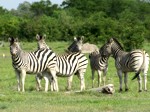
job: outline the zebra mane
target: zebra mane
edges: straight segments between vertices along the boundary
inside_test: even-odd
[[[112,38],[117,45],[120,45],[118,46],[122,49],[120,50],[124,50],[122,46],[116,38]]]
[[[44,37],[40,35],[39,38],[39,40],[42,40],[43,38]]]

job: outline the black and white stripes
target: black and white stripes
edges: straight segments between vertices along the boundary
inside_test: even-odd
[[[125,81],[124,79],[125,85],[125,90],[128,90],[127,79],[127,73],[130,72],[135,72],[136,75],[132,78],[135,79],[136,77],[138,78],[139,88],[140,93],[142,90],[142,82],[140,74],[140,72],[143,72],[144,76],[144,90],[147,90],[147,74],[149,66],[149,56],[147,52],[143,50],[134,50],[130,52],[127,52],[123,51],[123,49],[121,45],[115,38],[110,38],[107,43],[103,46],[102,55],[103,55],[107,56],[112,55],[115,60],[115,63],[117,70],[120,82],[120,91],[122,91],[122,73],[124,73],[125,77]]]
[[[110,57],[101,56],[100,54],[101,50],[100,48],[100,52],[96,51],[91,53],[90,55],[89,53],[90,65],[92,73],[92,87],[94,87],[94,75],[96,70],[98,73],[98,87],[100,87],[101,81],[101,79],[102,81],[101,76],[103,72],[103,85],[105,85],[106,75],[108,68],[108,58]]]
[[[84,39],[82,35],[81,37],[75,38],[74,39],[73,43],[68,47],[68,51],[71,52],[79,52],[86,53],[90,53],[89,56],[91,69],[92,71],[92,87],[94,87],[94,75],[96,70],[98,73],[98,87],[100,87],[101,81],[101,75],[103,72],[103,81],[105,86],[106,73],[108,68],[108,62],[107,62],[109,57],[102,56],[100,55],[101,49],[100,47],[100,53],[98,47],[96,45],[87,43],[83,44],[83,39]]]
[[[80,91],[81,89],[81,91],[85,89],[84,78],[84,74],[85,74],[88,63],[88,61],[85,55],[78,52],[77,53],[73,53],[60,55],[56,55],[57,63],[58,73],[57,71],[57,76],[66,77],[68,77],[68,85],[67,89],[69,90],[71,89],[71,85],[73,76],[73,74],[77,73],[78,76],[81,82]],[[46,50],[47,48],[47,46],[45,42],[44,38],[42,38],[42,35],[41,37],[38,41],[38,46],[45,46],[45,48]],[[44,48],[44,47],[41,47],[43,48],[39,48],[42,49]]]
[[[12,56],[12,63],[16,73],[18,82],[18,91],[20,91],[20,85],[22,85],[22,90],[24,93],[24,85],[26,74],[27,73],[37,73],[45,71],[47,69],[48,72],[50,72],[56,82],[55,85],[57,89],[56,71],[57,70],[56,65],[56,57],[55,53],[51,50],[47,49],[42,49],[32,52],[24,52],[21,48],[19,44],[18,39],[10,38],[9,37],[10,45],[10,52]],[[46,91],[48,90],[48,82],[46,82],[45,92]]]

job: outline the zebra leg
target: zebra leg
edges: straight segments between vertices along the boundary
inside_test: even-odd
[[[56,91],[56,89],[54,81],[52,75],[50,75],[49,80],[51,87],[51,91]]]
[[[42,87],[41,85],[41,81],[43,77],[42,74],[43,73],[38,73],[36,76],[36,81],[37,83],[36,87],[37,91],[40,91]]]
[[[92,88],[94,88],[94,78],[95,70],[92,70]]]
[[[147,91],[147,73],[144,73],[144,90]]]
[[[45,92],[49,91],[48,90],[49,79],[48,78],[45,74],[44,76],[45,84]]]
[[[21,79],[20,74],[18,71],[14,71],[16,72],[17,82],[17,90],[20,91],[21,82],[20,79]]]
[[[123,71],[119,70],[117,72],[119,78],[120,88],[119,90],[121,93],[122,89],[122,72]]]
[[[25,83],[26,72],[27,71],[23,70],[21,72],[21,80],[22,88],[22,92],[26,92],[25,91],[24,87]]]
[[[98,87],[100,87],[101,81],[101,77],[102,71],[98,70]]]
[[[139,92],[142,92],[142,79],[140,75],[140,73],[137,78],[138,80],[139,88]]]
[[[68,77],[67,80],[67,88],[66,88],[69,92],[71,89],[72,83],[73,75],[72,75]]]
[[[54,82],[52,75],[47,71],[43,71],[45,72],[42,72],[42,77],[44,77],[45,83],[45,92],[49,91],[48,90],[48,86],[49,82],[51,86],[51,91],[55,91]]]
[[[125,71],[124,75],[124,79],[125,87],[125,91],[128,91],[128,83],[127,85],[128,81],[128,75]]]
[[[144,90],[147,91],[147,74],[149,67],[149,56],[146,52],[145,59],[145,64],[143,72],[144,76]]]
[[[85,90],[85,86],[84,77],[84,73],[81,69],[79,72],[78,78],[79,76],[80,82],[80,91],[81,91]]]
[[[106,68],[103,72],[103,84],[105,87],[106,83],[106,78],[107,70]]]
[[[53,78],[54,91],[55,90],[58,92],[59,91],[57,78],[56,74],[56,70],[51,69],[50,72]]]

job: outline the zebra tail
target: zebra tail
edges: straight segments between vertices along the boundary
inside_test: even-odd
[[[89,54],[89,59],[91,59],[91,54]]]
[[[134,77],[131,79],[133,80],[139,76],[140,72],[139,72],[137,73],[136,73]]]

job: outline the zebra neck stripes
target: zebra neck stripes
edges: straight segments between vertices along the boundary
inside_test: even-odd
[[[127,53],[121,49],[119,49],[121,48],[115,45],[112,45],[111,50],[112,48],[112,54],[115,59],[117,59],[117,57],[121,57],[119,56],[123,55]]]

